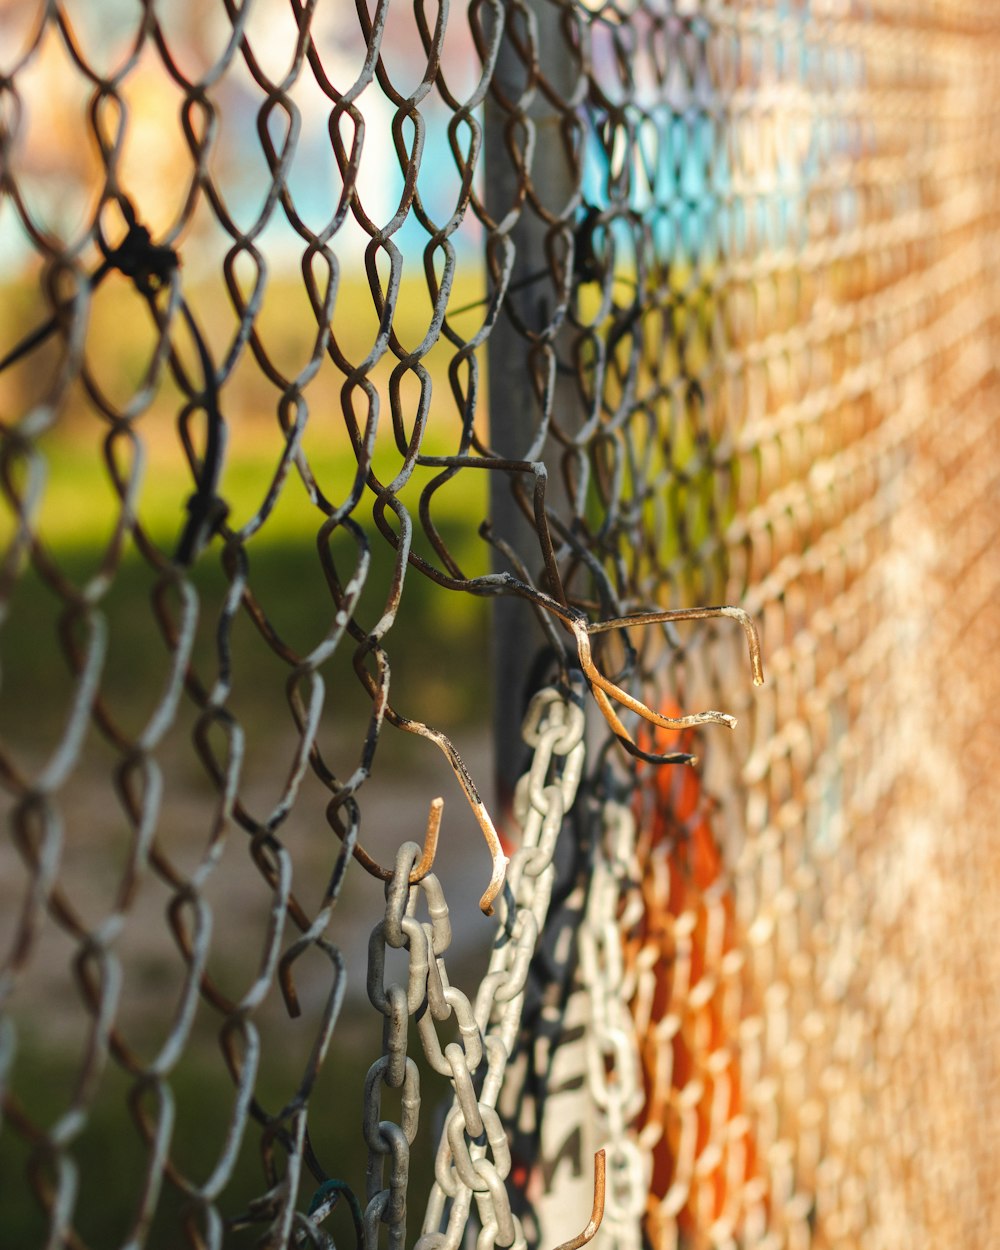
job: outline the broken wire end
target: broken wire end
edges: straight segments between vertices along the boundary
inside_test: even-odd
[[[594,1155],[594,1196],[591,1217],[582,1232],[572,1239],[560,1244],[555,1250],[578,1250],[592,1240],[601,1225],[604,1215],[606,1196],[606,1151],[602,1147]]]
[[[480,900],[480,907],[485,916],[493,916],[493,905],[505,882],[508,859],[504,852],[495,829],[484,804],[480,802],[472,807],[486,839],[492,859],[492,869],[490,881]]]

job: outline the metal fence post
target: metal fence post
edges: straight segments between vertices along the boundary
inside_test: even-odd
[[[526,602],[503,596],[494,603],[492,626],[495,691],[494,730],[496,772],[501,813],[509,812],[515,782],[521,770],[521,722],[530,694],[531,668],[544,638]],[[541,414],[528,367],[529,343],[504,312],[489,337],[489,401],[491,446],[502,458],[521,458],[535,436]],[[530,174],[535,192],[544,206],[557,210],[569,201],[575,187],[560,131],[561,114],[537,91],[523,111],[536,127],[536,146]],[[525,280],[550,266],[545,245],[548,225],[526,202],[510,235],[516,250],[508,297],[522,313],[534,302],[553,295],[549,279],[521,287]],[[517,199],[522,179],[505,146],[505,129],[511,117],[490,93],[485,106],[486,207],[494,221],[506,216]],[[561,92],[568,89],[575,67],[560,26],[562,9],[546,0],[528,0],[521,6],[506,5],[507,21],[531,19],[535,54],[548,81]],[[505,474],[490,474],[490,508],[494,534],[523,555],[538,550],[534,529],[520,512]],[[529,71],[506,30],[493,79],[508,99],[519,99],[528,87]],[[549,479],[549,499],[558,506],[560,482]],[[499,556],[495,567],[509,568]],[[572,424],[559,415],[562,426]]]

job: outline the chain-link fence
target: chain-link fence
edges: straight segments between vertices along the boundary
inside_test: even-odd
[[[999,18],[989,0],[470,0],[10,2],[0,5],[0,488],[0,775],[6,832],[0,846],[0,1244],[22,1247],[580,1246],[653,1247],[986,1247],[999,1224],[996,945],[1000,579]]]

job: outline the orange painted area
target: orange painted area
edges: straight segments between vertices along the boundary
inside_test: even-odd
[[[639,1124],[644,1141],[651,1146],[653,1164],[645,1227],[653,1247],[675,1245],[706,1246],[739,1231],[745,1185],[757,1170],[750,1122],[744,1118],[736,1033],[739,999],[732,1000],[734,973],[723,974],[725,955],[737,948],[733,898],[722,882],[723,859],[710,822],[712,804],[694,767],[665,765],[643,772],[636,798],[644,916],[626,938],[626,959],[636,972],[633,1002],[647,1099]],[[653,753],[693,752],[694,732],[657,728],[646,732],[640,746]],[[680,709],[667,703],[662,711],[679,717]]]

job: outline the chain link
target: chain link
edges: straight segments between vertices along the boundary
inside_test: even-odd
[[[366,1245],[373,1250],[384,1226],[390,1250],[402,1250],[406,1239],[408,1156],[417,1131],[421,1102],[419,1070],[407,1053],[408,1021],[413,1018],[428,1064],[452,1083],[453,1103],[447,1114],[436,1159],[435,1180],[418,1246],[423,1250],[455,1250],[462,1242],[474,1198],[481,1227],[478,1245],[525,1248],[527,1242],[504,1185],[511,1168],[510,1148],[496,1106],[519,1026],[528,969],[546,915],[553,877],[552,856],[563,819],[576,796],[584,761],[583,679],[577,679],[571,696],[551,688],[539,692],[531,702],[524,725],[524,740],[534,750],[531,766],[516,790],[515,811],[522,828],[522,842],[508,865],[504,889],[497,902],[498,933],[489,966],[473,1004],[449,979],[444,957],[452,939],[449,912],[438,878],[431,872],[414,884],[410,880],[421,849],[411,841],[400,846],[386,892],[385,916],[370,935],[367,983],[368,999],[383,1016],[383,1055],[370,1067],[365,1085],[363,1122],[368,1160],[364,1222]],[[407,980],[385,982],[388,949],[407,953]],[[381,1118],[382,1090],[399,1091],[403,1111],[399,1124]],[[442,1041],[440,1029],[449,1020],[457,1027],[457,1040]],[[429,920],[416,918],[422,898]]]
[[[602,1201],[603,1221],[594,1244],[607,1250],[640,1250],[652,1161],[639,1133],[639,1119],[646,1098],[636,1025],[629,1006],[635,985],[634,969],[625,962],[624,951],[642,921],[644,911],[635,818],[630,808],[610,795],[624,788],[604,763],[601,778],[590,780],[585,808],[587,833],[580,839],[585,850],[586,892],[573,935],[564,943],[563,958],[571,964],[572,977],[564,1000],[559,1001],[557,1027],[537,1058],[532,1083],[511,1090],[506,1103],[508,1114],[520,1123],[526,1116],[531,1130],[527,1143],[529,1205],[540,1245],[554,1244],[560,1238],[567,1210],[579,1204],[591,1185],[585,1158],[598,1146],[606,1151],[606,1185]],[[534,1038],[524,1039],[524,1049],[538,1049],[538,1026]]]
[[[628,1006],[628,987],[621,935],[642,920],[643,903],[639,885],[641,868],[636,853],[636,821],[629,808],[609,797],[601,804],[601,836],[596,841],[588,903],[579,937],[580,977],[590,996],[591,1017],[586,1034],[588,1087],[596,1115],[598,1139],[606,1143],[607,1184],[604,1222],[597,1244],[618,1250],[641,1250],[643,1222],[652,1161],[639,1143],[635,1122],[644,1105],[645,1097],[635,1024]]]
[[[548,908],[554,875],[553,854],[563,820],[574,801],[584,766],[583,681],[577,677],[569,694],[550,687],[537,693],[528,707],[523,728],[524,740],[533,752],[531,764],[515,789],[514,812],[522,834],[508,867],[505,887],[497,903],[497,935],[486,974],[481,982],[472,1011],[488,1061],[477,1096],[473,1099],[471,1077],[476,1067],[467,1052],[452,1051],[455,1093],[437,1154],[436,1173],[417,1250],[456,1250],[462,1243],[474,1198],[481,1228],[477,1241],[478,1250],[491,1250],[494,1246],[523,1248],[527,1245],[520,1219],[513,1213],[504,1182],[511,1168],[510,1150],[496,1108],[505,1073],[517,1039],[529,967]]]

